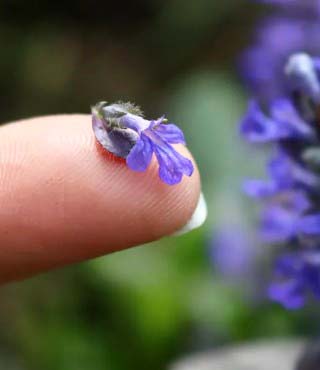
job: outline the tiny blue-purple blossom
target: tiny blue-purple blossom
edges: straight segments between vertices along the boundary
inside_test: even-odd
[[[299,252],[286,253],[277,260],[275,271],[276,281],[270,285],[268,293],[270,298],[280,303],[289,309],[296,309],[300,308],[305,304],[308,297],[312,295],[316,298],[320,299],[320,251],[297,251]]]
[[[258,143],[263,142],[267,142],[289,138],[303,138],[311,140],[314,136],[314,132],[311,127],[307,125],[299,115],[296,109],[290,101],[282,98],[275,100],[270,106],[270,118],[262,111],[257,101],[253,100],[250,102],[247,113],[243,119],[240,128],[242,135],[246,137],[249,141]]]
[[[285,65],[290,55],[296,53],[303,51],[313,55],[318,55],[320,52],[320,6],[318,13],[314,10],[306,13],[300,10],[294,13],[280,12],[263,19],[257,25],[253,42],[240,56],[238,65],[240,73],[249,91],[254,94],[258,101],[270,103],[273,99],[281,97],[287,94],[288,90],[288,82],[283,71]],[[298,0],[294,2],[303,4],[304,0]]]
[[[129,103],[117,103],[110,105],[104,102],[100,102],[92,108],[92,120],[93,128],[96,138],[103,148],[115,155],[126,159],[127,166],[134,171],[147,171],[154,153],[159,165],[159,177],[166,184],[173,185],[181,182],[183,175],[191,176],[194,169],[192,162],[183,156],[175,150],[172,144],[185,144],[185,139],[182,131],[175,125],[169,122],[163,117],[156,120],[146,120],[142,115],[140,109]]]

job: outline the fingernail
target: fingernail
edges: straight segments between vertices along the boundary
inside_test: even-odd
[[[196,208],[191,218],[185,226],[184,226],[179,230],[172,234],[172,235],[176,236],[185,234],[203,225],[207,217],[207,205],[203,194],[201,191],[200,195]]]

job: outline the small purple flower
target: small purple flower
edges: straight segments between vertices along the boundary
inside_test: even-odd
[[[313,129],[305,123],[290,100],[282,99],[277,99],[270,106],[270,118],[262,111],[257,101],[252,100],[249,104],[249,107],[247,113],[244,118],[240,128],[242,133],[249,141],[258,143],[263,142],[267,142],[289,138],[302,138],[312,140],[314,133]]]
[[[132,170],[141,172],[147,169],[154,153],[159,165],[159,177],[166,184],[173,185],[181,182],[183,175],[191,176],[194,170],[192,162],[188,159],[184,157],[173,148],[172,144],[185,144],[183,132],[175,125],[167,122],[164,117],[150,121],[143,118],[141,110],[130,103],[117,103],[110,105],[104,102],[100,102],[92,108],[93,129],[96,137],[102,147],[115,155],[126,159],[127,166]]]
[[[320,300],[320,82],[319,63],[317,58],[313,58],[303,52],[293,55],[288,59],[283,72],[289,90],[287,96],[274,100],[262,109],[256,101],[250,101],[248,110],[241,123],[240,131],[243,137],[251,143],[273,145],[275,153],[267,164],[268,180],[250,180],[245,183],[245,190],[247,194],[263,203],[264,207],[261,215],[260,234],[265,243],[276,243],[278,247],[290,252],[279,258],[277,265],[277,282],[271,285],[269,292],[271,298],[281,303],[288,308],[299,308],[304,304],[308,295],[312,295]]]
[[[313,296],[318,299],[320,299],[320,251],[307,251],[303,252],[294,252],[285,254],[278,259],[276,264],[275,273],[277,281],[270,285],[269,290],[269,296],[275,301],[280,303],[289,309],[297,309],[303,306],[309,296]]]
[[[296,213],[281,207],[282,206],[271,206],[264,210],[261,216],[261,235],[264,241],[268,243],[279,243],[289,241],[295,237],[296,237],[296,224],[298,220],[299,214]]]
[[[241,55],[239,59],[239,66],[240,74],[243,78],[246,85],[251,93],[253,93],[259,102],[270,103],[273,99],[281,97],[287,94],[288,90],[287,81],[283,73],[283,70],[288,58],[291,54],[303,51],[313,55],[318,55],[320,52],[320,7],[318,12],[314,10],[306,13],[299,10],[295,13],[285,12],[279,12],[272,16],[265,18],[257,25],[254,39],[252,43]],[[306,0],[296,0],[295,3],[303,4]]]

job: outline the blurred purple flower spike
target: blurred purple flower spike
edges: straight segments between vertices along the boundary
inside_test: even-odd
[[[170,186],[181,182],[183,175],[191,176],[194,170],[192,162],[188,159],[184,157],[173,148],[172,144],[185,144],[183,132],[175,125],[170,123],[163,117],[156,120],[147,120],[143,118],[142,113],[139,108],[129,103],[117,103],[109,105],[105,102],[101,102],[92,107],[92,122],[95,135],[102,147],[115,155],[126,159],[127,166],[132,170],[141,172],[146,171],[154,153],[156,157],[159,165],[159,176],[162,181]]]
[[[276,280],[269,289],[269,296],[274,300],[281,303],[287,308],[294,309],[299,308],[306,302],[306,298],[310,295],[320,300],[320,113],[320,84],[319,63],[317,58],[313,58],[303,52],[293,55],[288,59],[283,72],[289,90],[285,98],[276,99],[262,109],[256,101],[250,101],[248,110],[241,123],[240,132],[247,141],[257,144],[273,144],[276,154],[269,161],[266,168],[270,179],[264,180],[251,180],[246,182],[245,190],[248,195],[264,203],[264,207],[261,217],[261,236],[263,241],[267,243],[276,243],[278,248],[283,247],[285,252],[278,260],[276,271]]]

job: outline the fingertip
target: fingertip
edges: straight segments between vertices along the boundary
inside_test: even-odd
[[[2,191],[0,195],[0,240],[2,247],[0,254],[0,279],[5,280],[24,277],[35,273],[152,241],[171,234],[185,225],[191,219],[199,199],[201,185],[198,169],[189,151],[183,145],[177,145],[176,149],[183,155],[192,160],[195,170],[190,177],[184,176],[180,184],[169,186],[161,181],[158,174],[158,166],[155,158],[147,171],[142,173],[131,171],[121,159],[116,158],[105,151],[96,142],[91,126],[91,117],[87,115],[58,115],[27,120],[1,128],[0,143],[2,154],[0,161],[0,177]]]

